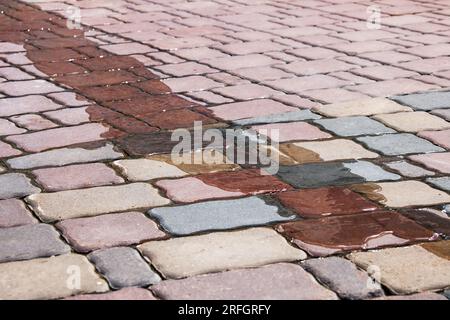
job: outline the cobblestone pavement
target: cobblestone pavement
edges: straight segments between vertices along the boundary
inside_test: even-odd
[[[450,0],[221,0],[209,1],[161,0],[0,0],[0,299],[447,299],[450,278],[450,90]],[[191,127],[200,120],[204,128],[251,128],[262,134],[277,128],[279,147],[271,150],[281,163],[276,175],[264,175],[255,164],[176,164],[169,155],[177,142],[171,141],[171,130]]]

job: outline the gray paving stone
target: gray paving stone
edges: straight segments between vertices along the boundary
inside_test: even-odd
[[[303,262],[302,263],[306,270],[310,272],[322,283],[338,294],[341,298],[354,300],[359,299],[364,299],[376,297],[383,295],[383,292],[380,285],[372,280],[366,273],[360,270],[350,261],[339,257],[330,257],[328,258],[310,259]]]
[[[446,298],[450,300],[450,289],[446,290],[445,289],[444,293],[443,293]]]
[[[398,174],[391,173],[374,164],[370,162],[364,161],[353,161],[351,162],[347,162],[343,163],[344,167],[350,169],[350,172],[364,178],[367,181],[381,181],[388,180],[392,181],[401,179],[401,176],[397,175]]]
[[[0,200],[0,228],[11,227],[30,224],[36,223],[37,221],[30,213],[26,208],[24,204],[21,200],[15,199],[9,199],[5,200]]]
[[[450,109],[437,109],[430,112],[433,114],[441,117],[448,121],[450,121]]]
[[[314,113],[309,110],[299,110],[301,111],[287,112],[288,113],[274,114],[270,115],[251,118],[237,120],[233,121],[234,124],[239,125],[250,125],[268,123],[272,123],[287,122],[308,120],[319,119],[322,117]]]
[[[279,213],[279,208],[275,205],[268,205],[262,198],[254,197],[233,200],[211,201],[182,206],[156,208],[149,211],[150,216],[157,219],[164,229],[170,233],[176,235],[186,235],[202,231],[211,230],[223,230],[247,226],[261,225],[279,221],[289,221],[295,219],[295,215],[285,216]]]
[[[444,92],[432,92],[424,93],[412,94],[401,96],[394,96],[390,98],[404,105],[406,105],[418,110],[430,110],[444,108],[450,108],[450,91],[446,91]]]
[[[103,146],[95,149],[73,148],[65,148],[38,153],[19,157],[8,160],[7,162],[13,169],[25,169],[49,166],[61,166],[74,163],[82,163],[110,159],[120,159],[123,155],[113,149],[113,144],[108,143]]]
[[[70,252],[70,247],[63,242],[59,237],[59,233],[51,226],[46,224],[32,224],[29,225],[0,229],[0,262],[5,262],[21,260],[25,260],[42,257],[47,257],[55,255],[59,255]]]
[[[402,175],[406,177],[416,178],[426,176],[431,176],[436,174],[433,172],[420,167],[409,163],[409,162],[402,160],[403,161],[398,161],[387,163],[386,162],[386,166],[398,172]]]
[[[450,204],[444,206],[444,210],[449,216],[450,214]]]
[[[356,138],[357,140],[366,144],[371,149],[381,152],[385,155],[391,156],[400,155],[420,153],[440,152],[445,150],[428,141],[420,138],[412,134],[406,133],[400,134],[391,134],[379,136],[369,136]]]
[[[104,275],[110,284],[112,288],[119,289],[119,288],[137,286],[145,286],[157,283],[161,280],[158,274],[156,274],[144,260],[136,250],[128,247],[116,247],[114,248],[104,249],[93,252],[87,256],[95,265],[98,271]]]
[[[360,116],[354,117],[346,117],[331,119],[324,119],[313,121],[322,126],[326,129],[336,134],[336,135],[348,137],[348,136],[371,135],[376,135],[390,133],[395,133],[396,131],[387,127],[381,123],[368,117]]]
[[[4,174],[0,175],[0,199],[6,199],[18,197],[23,197],[32,194],[39,193],[40,189],[32,185],[29,178],[27,178],[24,174],[16,173],[10,173],[8,174]]]
[[[428,182],[439,188],[450,192],[450,177],[440,177],[438,178],[428,178],[427,181]]]
[[[309,164],[290,166],[280,166],[278,173],[278,175],[281,179],[297,188],[318,188],[323,186],[336,185],[356,184],[365,182],[366,180],[362,177],[353,173],[341,163],[312,163],[314,164]]]

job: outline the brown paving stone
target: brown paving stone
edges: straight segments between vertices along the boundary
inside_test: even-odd
[[[420,224],[426,228],[442,235],[446,237],[450,237],[450,218],[441,212],[438,215],[434,210],[428,209],[423,209],[419,210],[411,210],[403,211],[402,214]]]

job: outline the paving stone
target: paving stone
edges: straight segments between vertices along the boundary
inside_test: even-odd
[[[230,56],[221,58],[209,59],[202,61],[205,63],[219,69],[224,70],[234,70],[238,69],[254,67],[263,66],[268,66],[276,63],[278,61],[271,58],[261,54],[248,54],[250,55]]]
[[[88,256],[89,260],[93,262],[99,272],[105,276],[112,288],[119,289],[119,288],[135,286],[147,286],[159,282],[161,279],[149,266],[135,249],[126,247],[118,247],[114,248],[104,249],[92,252]]]
[[[396,171],[401,174],[401,175],[406,177],[417,178],[427,176],[431,176],[435,174],[434,172],[427,170],[417,166],[413,165],[408,162],[401,160],[403,161],[394,161],[396,162],[385,163],[386,166]]]
[[[123,157],[122,153],[115,151],[113,144],[108,143],[96,148],[66,148],[48,151],[40,153],[14,158],[7,161],[10,166],[15,169],[26,169],[50,166],[62,166],[74,163],[90,162],[104,160],[117,159]]]
[[[53,92],[63,91],[64,90],[57,86],[52,83],[45,80],[37,79],[39,80],[30,80],[17,82],[17,81],[6,82],[0,84],[0,91],[5,93],[11,96],[18,96],[36,94],[43,94]]]
[[[292,188],[273,176],[267,175],[261,175],[259,170],[255,169],[250,170],[242,170],[234,172],[222,172],[199,175],[200,176],[168,180],[161,180],[156,183],[157,186],[165,190],[168,197],[174,201],[186,203],[209,199],[240,197],[247,195],[255,195],[264,193],[285,191]]]
[[[223,86],[223,84],[202,76],[188,76],[190,77],[164,79],[163,82],[166,85],[174,92],[187,92],[207,90]]]
[[[159,178],[178,177],[182,177],[188,174],[175,166],[162,161],[158,161],[149,159],[128,159],[126,160],[119,160],[114,162],[114,166],[120,169],[127,178],[132,181],[145,181]]]
[[[423,245],[419,245],[397,248],[393,248],[371,252],[360,252],[352,253],[348,256],[352,261],[362,268],[367,269],[375,265],[380,271],[381,283],[397,294],[408,294],[430,290],[444,289],[450,285],[450,263],[447,250],[447,256],[436,254],[434,253],[441,246],[446,246],[448,251],[449,241],[444,242],[430,243]]]
[[[274,88],[280,90],[293,93],[299,93],[303,92],[307,90],[322,89],[344,86],[344,85],[351,84],[347,81],[341,80],[327,75],[317,74],[316,75],[306,76],[286,79],[282,79],[269,81],[264,82],[264,84]]]
[[[413,94],[392,97],[390,98],[400,103],[411,107],[417,110],[431,110],[443,108],[450,108],[450,91],[444,91],[440,92],[433,92]]]
[[[24,299],[54,299],[61,298],[81,293],[104,292],[108,290],[108,286],[106,282],[96,274],[94,268],[84,256],[73,254],[68,254],[54,257],[15,262],[4,263],[0,264],[0,298],[9,300]],[[82,281],[77,282],[77,274]]]
[[[40,189],[31,184],[30,179],[23,174],[19,173],[9,173],[5,174],[0,174],[0,199],[7,199],[17,197],[22,197],[30,195],[30,194],[39,193]]]
[[[32,224],[36,223],[36,219],[32,217],[28,210],[25,207],[22,201],[15,199],[9,199],[7,200],[0,200],[0,228],[14,227],[16,226]]]
[[[374,66],[363,68],[353,70],[354,73],[362,76],[377,80],[387,80],[399,78],[406,78],[418,75],[417,73],[398,68],[391,66],[382,65],[380,66]]]
[[[364,135],[377,135],[391,133],[395,133],[395,131],[374,120],[367,117],[362,116],[358,116],[354,117],[345,117],[333,119],[320,119],[313,122],[323,127],[327,130],[332,132],[337,135],[346,137]]]
[[[366,184],[358,186],[353,186],[352,189],[363,194],[372,200],[383,204],[389,207],[397,208],[402,207],[419,206],[434,205],[449,202],[450,200],[450,196],[444,192],[433,188],[422,182],[410,180],[412,181],[391,182]]]
[[[245,300],[249,299],[268,300],[275,300],[279,299],[288,300],[308,300],[337,299],[336,295],[332,292],[318,284],[314,278],[297,265],[286,263],[279,263],[257,268],[235,270],[213,274],[201,275],[179,280],[167,280],[151,287],[151,289],[164,299],[175,300]]]
[[[10,145],[1,141],[0,142],[0,158],[5,158],[15,156],[22,154],[22,152],[14,148]]]
[[[169,278],[179,278],[213,272],[223,271],[236,268],[255,267],[267,264],[286,261],[294,261],[306,258],[304,252],[290,246],[285,239],[272,230],[264,228],[253,228],[248,230],[229,232],[219,232],[203,235],[178,238],[162,241],[153,241],[143,244],[138,247],[143,253],[162,274]]]
[[[439,234],[447,240],[450,236],[450,219],[444,211],[440,211],[424,208],[426,209],[408,210],[402,211],[403,215],[415,221],[426,228],[435,232]]]
[[[366,249],[370,249],[387,246],[400,245],[413,242],[434,240],[436,236],[432,231],[428,230],[412,221],[395,212],[384,211],[380,212],[375,212],[307,220],[285,223],[277,226],[276,230],[288,238],[300,248],[307,251],[311,256],[325,256],[334,254],[339,252]]]
[[[380,152],[389,156],[402,155],[416,153],[424,153],[444,151],[445,150],[434,145],[426,140],[409,133],[402,133],[398,134],[391,134],[379,136],[366,136],[357,138],[357,140],[366,144],[369,148]]]
[[[84,106],[91,103],[84,98],[85,97],[80,96],[75,93],[71,92],[60,92],[56,93],[52,93],[47,96],[51,97],[60,102],[66,106],[75,107]]]
[[[366,84],[362,84],[350,87],[348,89],[360,92],[364,94],[369,95],[375,97],[386,97],[395,95],[413,93],[413,92],[431,90],[440,88],[438,86],[429,84],[415,80],[407,78],[399,78],[397,79],[380,81],[372,83]]]
[[[132,287],[130,288],[124,288],[119,290],[101,294],[84,294],[65,298],[64,300],[157,300],[152,294],[149,290],[141,288]]]
[[[446,129],[450,127],[450,123],[436,116],[431,115],[426,112],[417,111],[415,112],[404,112],[392,114],[386,114],[378,115],[374,116],[375,119],[380,121],[389,126],[399,131],[410,132],[417,132],[427,130],[439,130]]]
[[[354,300],[371,298],[384,295],[381,286],[373,282],[373,281],[366,273],[359,270],[354,264],[347,260],[339,257],[328,257],[330,258],[308,259],[301,264],[310,272],[321,282],[338,294],[341,298]]]
[[[45,112],[44,114],[48,117],[52,119],[60,122],[67,125],[75,125],[90,121],[91,115],[88,113],[89,107],[79,107],[77,108],[69,108],[61,109],[54,111]]]
[[[290,122],[317,119],[322,118],[318,115],[317,115],[309,110],[302,110],[298,111],[287,112],[256,117],[238,120],[233,121],[234,124],[243,126],[248,125],[252,125],[269,123]]]
[[[431,113],[439,116],[447,120],[448,121],[450,121],[450,109],[434,109]]]
[[[450,129],[446,129],[448,130],[436,131],[425,131],[419,132],[419,136],[428,140],[429,140],[435,144],[441,146],[445,148],[450,149]]]
[[[427,300],[448,300],[445,298],[446,297],[439,294],[431,292],[425,292],[416,294],[408,295],[403,295],[387,296],[374,299],[375,300],[418,300],[422,301]]]
[[[4,119],[0,119],[0,136],[11,135],[16,134],[20,134],[26,132],[26,130],[18,127],[12,122],[8,120]]]
[[[275,134],[278,134],[278,138],[277,141],[282,142],[294,140],[315,140],[319,139],[332,138],[328,133],[322,131],[316,127],[305,122],[292,122],[290,123],[282,123],[262,125],[252,126],[251,129],[255,130],[259,133],[267,136],[271,138],[271,139],[275,139]]]
[[[95,217],[72,219],[61,221],[55,225],[61,231],[63,235],[76,251],[81,252],[85,252],[117,246],[125,246],[140,243],[146,240],[152,240],[164,237],[165,233],[159,230],[157,225],[151,220],[145,217],[145,215],[139,212],[126,212],[128,213],[110,214]]]
[[[141,183],[134,183],[126,185],[100,187],[77,190],[71,190],[30,196],[26,200],[33,208],[35,212],[41,219],[49,222],[54,221],[89,216],[93,216],[108,213],[165,205],[170,202],[158,194],[158,191],[149,184]]]
[[[21,260],[25,260],[56,255],[61,255],[70,251],[70,247],[59,239],[59,235],[52,226],[45,224],[31,224],[27,225],[0,229],[0,242],[2,249],[0,253],[0,262],[5,262]]]
[[[369,116],[378,114],[391,113],[406,111],[412,111],[410,107],[403,106],[393,101],[383,98],[374,98],[370,99],[366,99],[357,101],[344,102],[316,107],[312,109],[319,112],[319,113],[329,117],[337,117],[360,116]]]
[[[43,96],[33,95],[23,97],[15,98],[8,98],[0,99],[0,116],[8,116],[33,112],[39,112],[43,111],[54,110],[62,108],[62,106]]]
[[[442,153],[437,153],[418,155],[408,157],[414,161],[424,165],[428,168],[444,173],[450,173],[450,152],[446,152]]]
[[[288,221],[295,218],[293,215],[280,211],[277,206],[269,203],[258,197],[251,197],[234,200],[212,201],[189,205],[173,207],[156,208],[149,211],[149,215],[157,220],[163,228],[173,235],[186,235],[198,232],[213,230],[223,230],[258,225],[263,225],[279,221]]]
[[[367,181],[373,181],[394,180],[398,180],[402,177],[393,173],[388,172],[376,165],[367,161],[353,161],[351,162],[347,162],[343,164],[346,168],[350,169],[350,172],[364,178]]]
[[[92,164],[87,164],[75,165],[57,168],[42,169],[34,170],[33,173],[36,176],[37,182],[41,184],[47,191],[56,191],[81,188],[124,183],[123,179],[117,176],[113,170],[102,163],[94,163]]]
[[[297,188],[317,188],[325,186],[337,186],[341,185],[363,183],[365,179],[350,172],[350,170],[340,163],[312,163],[308,164],[289,166],[280,166],[278,173],[278,176],[284,181]]]
[[[319,218],[324,216],[345,215],[374,211],[381,208],[374,203],[367,200],[363,197],[347,188],[343,187],[325,187],[314,189],[305,189],[289,191],[276,194],[277,199],[286,207],[292,210],[302,217],[311,218]]]
[[[450,192],[450,177],[441,177],[439,178],[429,178],[426,180],[429,184],[430,183],[439,188],[447,191]]]

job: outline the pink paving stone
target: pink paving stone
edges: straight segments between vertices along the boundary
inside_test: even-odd
[[[28,80],[33,79],[33,77],[17,68],[12,67],[9,67],[5,68],[0,68],[0,77],[4,78],[8,80]]]
[[[275,68],[268,66],[270,67],[262,67],[246,68],[235,70],[234,73],[242,77],[258,81],[269,80],[273,80],[282,78],[286,78],[293,77],[294,75]]]
[[[405,49],[405,52],[409,53],[425,58],[431,58],[443,56],[447,55],[450,51],[450,44],[445,43],[447,44],[435,44],[423,46],[419,46],[411,48]]]
[[[450,152],[447,152],[443,153],[437,153],[418,155],[410,156],[409,158],[414,161],[418,162],[424,165],[429,168],[437,170],[443,173],[449,174],[450,172]]]
[[[57,93],[53,93],[48,95],[48,97],[50,97],[67,106],[74,107],[80,106],[84,106],[88,104],[90,104],[91,103],[84,98],[85,97],[78,96],[74,93],[70,92],[59,92]]]
[[[223,86],[223,84],[210,79],[203,76],[188,76],[189,77],[163,79],[163,82],[174,92],[186,92],[208,90],[214,88]]]
[[[28,114],[24,115],[16,116],[9,118],[17,124],[29,130],[43,130],[57,127],[58,125],[47,119],[46,119],[39,115],[33,114]]]
[[[428,18],[416,15],[400,15],[402,16],[397,16],[383,17],[383,19],[382,23],[387,25],[396,26],[403,26],[403,25],[419,23],[430,21],[430,18]]]
[[[333,88],[331,89],[326,89],[312,90],[303,92],[304,96],[327,103],[335,103],[339,102],[355,100],[359,100],[369,98],[368,96],[357,92],[354,92],[339,88]]]
[[[61,91],[63,90],[61,88],[48,81],[44,80],[29,80],[25,81],[15,81],[0,83],[0,92],[3,92],[11,96],[18,96],[36,94],[42,94]]]
[[[289,94],[285,94],[287,95],[280,95],[276,97],[276,100],[279,101],[283,102],[287,104],[292,105],[299,108],[306,109],[311,109],[321,105],[317,102],[316,102],[303,98],[302,98],[297,95]]]
[[[82,164],[56,168],[40,169],[33,171],[33,173],[36,177],[37,181],[48,191],[56,191],[91,187],[109,185],[123,183],[124,181],[121,177],[117,176],[114,170],[101,163],[95,163],[91,164]]]
[[[221,69],[226,71],[229,70],[234,70],[244,68],[254,67],[261,66],[268,66],[277,63],[277,61],[271,58],[261,54],[249,54],[251,55],[233,56],[214,59],[206,60],[203,62],[216,68]]]
[[[184,76],[217,72],[217,70],[209,67],[205,65],[194,62],[184,62],[186,63],[173,64],[165,65],[154,68],[166,74],[179,77]]]
[[[301,93],[307,90],[320,89],[331,88],[338,87],[346,85],[351,84],[351,82],[338,79],[327,75],[318,74],[316,75],[300,77],[289,79],[282,79],[263,82],[267,85],[273,87],[277,89],[294,93]]]
[[[146,289],[133,287],[125,288],[116,291],[112,291],[107,293],[99,294],[87,294],[74,296],[63,299],[66,300],[157,300],[150,291]]]
[[[436,72],[450,70],[450,57],[440,57],[436,58],[422,59],[401,63],[397,66],[407,69],[418,72],[427,74],[436,73]]]
[[[199,99],[202,101],[204,101],[209,104],[220,104],[232,102],[233,100],[214,93],[209,91],[202,91],[198,92],[194,92],[189,94],[189,96],[195,99]]]
[[[383,97],[387,96],[417,92],[435,89],[438,89],[439,87],[414,80],[410,79],[400,78],[399,79],[391,80],[380,81],[375,83],[365,84],[355,86],[347,87],[349,89],[363,93],[371,96],[378,97]]]
[[[384,66],[375,66],[358,69],[353,70],[352,72],[359,75],[370,78],[378,80],[387,80],[399,78],[405,78],[419,75],[414,72],[394,67],[390,66],[382,65]]]
[[[360,84],[371,83],[375,81],[364,77],[358,76],[352,73],[348,72],[333,72],[335,73],[330,73],[329,75],[343,80],[347,80],[352,82],[355,84]]]
[[[281,113],[288,112],[298,111],[297,108],[287,106],[281,103],[268,99],[263,99],[259,100],[255,100],[246,102],[240,102],[221,105],[215,107],[211,107],[210,110],[212,110],[214,115],[225,120],[234,120],[268,115]]]
[[[378,52],[372,52],[361,54],[360,57],[368,58],[369,59],[390,64],[395,64],[397,63],[410,61],[420,59],[416,56],[410,55],[411,54],[402,53],[394,51],[382,51]]]
[[[26,130],[22,128],[17,127],[14,123],[8,120],[4,119],[0,119],[0,136],[11,135],[16,134],[20,134],[26,132]]]
[[[270,41],[255,41],[253,42],[245,42],[235,43],[219,46],[217,48],[225,52],[235,55],[241,55],[258,53],[262,53],[272,51],[281,51],[287,48],[283,45]]]
[[[331,138],[331,135],[308,123],[304,122],[292,122],[290,123],[280,123],[263,125],[253,126],[252,125],[251,129],[255,130],[261,134],[269,136],[270,138],[281,142],[297,140],[306,140],[306,141],[322,139]],[[278,139],[274,138],[277,131],[279,135]]]
[[[246,100],[263,98],[267,98],[282,94],[284,93],[272,89],[268,87],[257,84],[250,83],[252,84],[241,84],[234,86],[230,86],[222,88],[215,89],[211,90],[222,95],[228,97],[238,100]]]
[[[184,37],[182,38],[169,38],[152,41],[149,42],[150,45],[157,48],[165,50],[175,50],[179,49],[188,48],[204,47],[213,45],[218,43],[214,41],[203,37]]]
[[[419,132],[419,136],[427,139],[436,144],[446,148],[450,150],[450,129],[446,130],[438,131],[427,131]]]
[[[10,199],[6,200],[0,200],[0,228],[12,227],[17,226],[29,224],[33,224],[37,222],[28,211],[25,206],[23,202],[17,199]]]
[[[360,31],[354,31],[341,33],[336,35],[336,36],[353,42],[354,41],[371,41],[383,39],[394,38],[398,36],[397,34],[382,30],[362,30]]]
[[[26,134],[10,136],[6,140],[16,143],[20,147],[27,151],[34,152],[39,152],[44,150],[76,144],[101,140],[105,139],[110,129],[99,123],[91,123],[73,127],[58,128]]]
[[[159,230],[157,224],[140,212],[125,212],[127,213],[110,214],[86,218],[81,218],[65,220],[56,224],[56,227],[62,232],[64,236],[77,252],[88,252],[100,249],[119,246],[126,246],[143,242],[144,241],[157,239],[165,237],[165,233]]]
[[[199,47],[201,48],[183,49],[179,50],[175,52],[176,54],[177,55],[183,58],[188,59],[200,61],[206,59],[208,59],[222,57],[228,56],[226,54],[218,50],[213,49],[206,47]]]
[[[279,66],[280,69],[293,73],[301,75],[307,75],[320,74],[339,71],[345,71],[360,67],[358,66],[346,63],[345,62],[333,59],[322,59],[324,60],[301,61],[290,63],[286,65]]]
[[[87,110],[90,107],[81,107],[77,108],[67,108],[54,111],[50,111],[43,114],[52,119],[60,122],[67,125],[75,125],[86,122],[90,122],[90,116]]]
[[[372,52],[392,50],[398,48],[398,46],[390,44],[385,42],[377,41],[362,41],[360,42],[347,43],[339,44],[334,44],[330,45],[330,48],[343,52],[350,54],[356,55],[367,52]]]
[[[135,54],[146,53],[150,52],[155,51],[155,50],[148,46],[137,43],[123,43],[121,44],[115,44],[103,46],[101,46],[101,48],[107,51],[117,55],[126,55]]]
[[[300,57],[305,58],[312,60],[323,59],[328,59],[343,55],[342,53],[329,49],[318,47],[310,47],[306,48],[301,48],[287,51],[288,53],[293,54]]]
[[[29,113],[60,109],[62,106],[43,96],[31,95],[33,96],[29,96],[17,98],[8,98],[0,99],[0,116],[8,116]]]
[[[0,142],[0,158],[5,158],[22,154],[22,152],[14,148],[10,145],[1,141]]]

